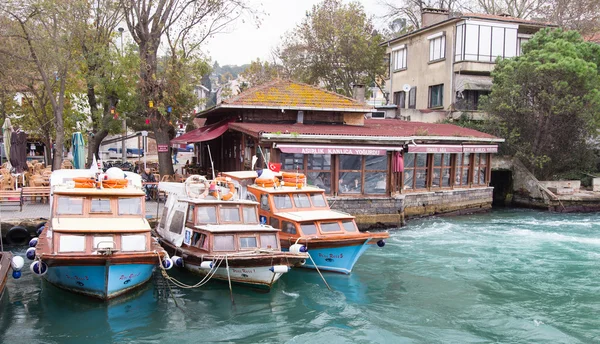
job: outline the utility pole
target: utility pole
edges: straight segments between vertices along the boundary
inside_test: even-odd
[[[122,141],[122,161],[124,164],[127,160],[126,144],[126,140],[125,138],[127,135],[127,128],[125,116],[122,120],[122,128],[123,132]],[[120,27],[119,26],[118,30],[120,34],[120,55],[123,56],[123,36],[124,28]]]

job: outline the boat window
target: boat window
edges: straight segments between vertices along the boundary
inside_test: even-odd
[[[93,250],[109,248],[114,249],[116,248],[116,244],[113,238],[113,236],[94,236],[93,239]]]
[[[237,206],[233,207],[229,206],[221,206],[220,209],[220,217],[222,222],[241,222],[240,218],[239,209]]]
[[[247,192],[246,199],[251,201],[258,202],[258,201],[255,195],[249,192]]]
[[[147,237],[143,234],[137,234],[135,235],[125,235],[121,236],[121,251],[146,251],[146,247]]]
[[[280,228],[279,225],[279,219],[272,217],[271,217],[269,221],[269,225],[273,227],[274,228]]]
[[[160,228],[164,229],[165,227],[167,217],[168,215],[168,210],[170,209],[166,206],[164,206],[162,213],[162,215],[160,219],[159,226],[159,230]]]
[[[235,250],[234,243],[234,236],[232,235],[215,235],[214,237],[213,250],[216,251],[233,251]]]
[[[194,216],[193,218],[194,210],[194,205],[189,205],[188,207],[186,219],[186,222],[194,222]]]
[[[83,215],[83,198],[79,197],[59,197],[57,204],[57,211],[56,211],[58,215]]]
[[[266,194],[262,194],[261,197],[260,205],[262,210],[269,211],[270,211],[269,200],[268,202],[268,197]]]
[[[278,247],[277,239],[275,234],[261,234],[260,237],[261,244],[261,248],[270,249],[277,249]]]
[[[257,246],[257,241],[256,237],[240,237],[240,248],[256,248]]]
[[[141,203],[142,201],[141,197],[136,197],[132,198],[118,198],[118,215],[141,215],[142,211],[141,208]]]
[[[243,206],[243,215],[244,223],[251,224],[257,224],[258,222],[257,214],[257,210],[255,206]]]
[[[62,234],[59,238],[59,252],[81,252],[85,251],[86,236],[82,235],[66,235]]]
[[[104,199],[92,198],[91,200],[91,204],[90,213],[111,213],[111,208],[110,199]]]
[[[310,194],[311,199],[314,207],[327,207],[327,203],[325,199],[323,194],[319,193],[313,193],[315,194]]]
[[[306,235],[316,234],[317,233],[317,229],[315,223],[304,223],[300,225],[300,229],[301,228],[303,234]]]
[[[281,230],[286,233],[292,234],[296,234],[297,233],[295,225],[293,223],[286,221],[282,221],[282,225]]]
[[[169,231],[177,234],[181,234],[183,229],[184,223],[183,224],[184,216],[184,212],[182,211],[176,210],[173,215],[170,225],[169,230],[171,230]]]
[[[307,195],[308,194],[300,193],[296,193],[298,194],[293,194],[293,198],[295,206],[295,207],[300,208],[310,208],[311,204]]]
[[[277,209],[291,209],[292,207],[292,203],[290,199],[289,195],[285,194],[281,195],[273,195],[274,207]]]
[[[206,236],[207,235],[196,232],[193,233],[192,241],[192,245],[199,248],[206,249],[208,248],[208,240],[206,240]]]
[[[357,230],[357,228],[355,222],[352,220],[343,220],[342,223],[343,228],[348,232],[356,232]]]
[[[342,231],[338,222],[330,222],[324,223],[326,222],[321,222],[320,225],[321,231],[324,232],[335,232]]]
[[[197,210],[196,213],[196,224],[213,224],[217,223],[216,216],[216,207],[214,206],[198,206],[194,208],[198,209]]]

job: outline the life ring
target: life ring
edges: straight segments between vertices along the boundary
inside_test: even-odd
[[[283,178],[283,180],[286,184],[289,183],[301,183],[305,184],[306,183],[306,179],[304,178]]]
[[[236,185],[225,177],[218,177],[214,179],[218,187],[219,183],[224,184],[225,184],[228,189],[229,187],[229,193],[226,194],[221,197],[221,199],[227,201],[231,199],[234,195],[236,191],[235,186]]]
[[[75,183],[75,188],[94,188],[96,183],[94,179],[90,178],[82,177],[75,177],[77,178],[73,178],[73,180]]]
[[[268,179],[270,178],[256,178],[255,180],[255,184],[260,186],[263,187],[268,187],[279,186],[280,184],[280,182],[278,178]]]
[[[25,227],[21,226],[15,226],[10,229],[6,235],[6,239],[8,244],[11,245],[24,245],[28,243],[30,239],[30,235],[28,231]]]
[[[187,196],[191,198],[204,198],[208,195],[209,191],[210,184],[205,177],[198,175],[191,175],[186,179],[184,183]],[[199,186],[200,184],[204,184],[204,189],[202,192],[198,192],[199,188],[194,186]]]
[[[285,180],[287,178],[301,179],[305,179],[305,175],[303,173],[287,172],[282,172],[282,176],[284,179]]]
[[[102,186],[105,188],[118,189],[122,188],[126,188],[129,182],[127,179],[110,179],[106,180],[102,180]]]
[[[291,182],[289,181],[284,181],[283,184],[285,186],[295,187],[299,189],[301,189],[305,184],[301,182],[296,183],[295,181]]]

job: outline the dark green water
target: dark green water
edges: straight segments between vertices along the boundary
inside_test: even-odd
[[[600,214],[553,214],[531,211],[509,210],[471,216],[429,219],[411,222],[405,229],[393,232],[386,248],[370,248],[358,263],[352,275],[325,274],[334,291],[328,291],[314,271],[296,270],[283,277],[268,295],[234,286],[235,305],[231,304],[227,284],[216,283],[202,289],[184,290],[174,288],[172,295],[160,277],[131,297],[104,304],[59,290],[32,276],[28,269],[19,281],[9,281],[8,292],[0,302],[0,343],[198,343],[209,342],[370,343],[600,343]],[[198,279],[181,272],[173,275],[190,283]]]

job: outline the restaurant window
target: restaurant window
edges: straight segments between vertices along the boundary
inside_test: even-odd
[[[365,189],[364,194],[386,194],[387,179],[388,163],[388,159],[387,155],[377,155],[375,156],[364,156],[365,162]]]
[[[488,153],[474,153],[473,156],[473,184],[484,185],[488,184],[487,183],[488,159]]]
[[[234,236],[232,235],[215,235],[213,240],[213,250],[216,251],[233,251],[235,250],[234,241]]]
[[[463,154],[456,154],[455,184],[453,185],[458,186],[464,186],[468,185],[469,179],[468,181],[471,153],[465,153]]]
[[[404,159],[404,189],[423,189],[427,188],[427,172],[428,174],[427,154],[423,153],[406,153]]]
[[[429,108],[443,107],[443,100],[444,86],[445,85],[441,84],[440,85],[436,85],[432,86],[429,87]]]
[[[358,194],[362,193],[362,156],[356,155],[339,155],[339,164],[338,185],[338,193],[345,194]]]
[[[330,194],[331,192],[331,169],[332,171],[331,162],[331,155],[327,154],[316,154],[312,155],[307,155],[307,167],[306,171],[307,181],[308,184],[313,185],[325,190],[325,193]]]
[[[433,165],[431,185],[433,187],[450,187],[451,165],[451,154],[445,153],[446,154],[436,153],[433,156]]]
[[[280,157],[282,165],[282,170],[289,171],[296,171],[296,169],[304,170],[304,155],[297,153],[281,153]]]
[[[293,223],[286,221],[282,221],[282,223],[281,228],[282,232],[290,234],[295,234],[297,233],[295,225]]]

